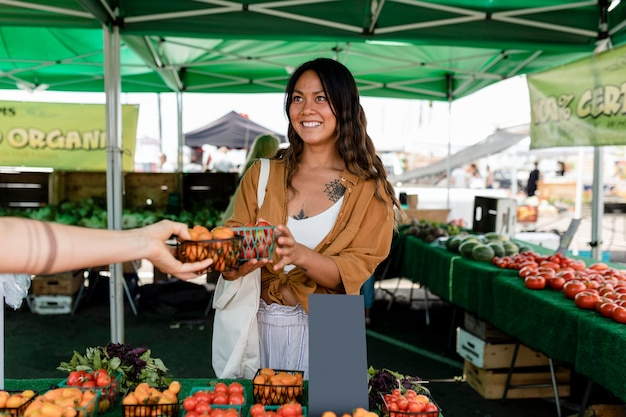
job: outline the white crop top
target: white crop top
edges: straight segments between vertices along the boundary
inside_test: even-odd
[[[289,217],[287,222],[287,226],[293,235],[295,240],[299,243],[313,250],[331,230],[335,223],[343,202],[343,195],[339,200],[326,210],[318,215],[303,219],[296,219]],[[285,268],[285,272],[288,272],[296,266],[288,264]]]

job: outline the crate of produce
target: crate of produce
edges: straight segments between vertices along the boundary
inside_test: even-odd
[[[306,417],[308,414],[307,407],[302,405],[298,403],[293,403],[281,405],[272,405],[274,406],[258,404],[258,403],[251,406],[247,415],[250,417],[260,417],[282,415],[287,415],[295,417]]]
[[[85,371],[72,371],[69,377],[62,380],[58,385],[60,387],[75,387],[83,390],[97,390],[100,394],[98,401],[98,412],[103,413],[107,411],[116,404],[119,398],[121,373],[117,372],[113,374],[108,374],[106,370],[99,370],[92,373]],[[74,382],[75,377],[74,373],[81,373],[90,374],[92,379],[96,385],[95,387],[88,385],[84,387],[80,381]],[[100,372],[104,372],[110,381],[107,385],[98,385],[99,375]],[[78,378],[80,380],[84,379],[88,380],[89,378],[80,375]]]
[[[408,392],[402,393],[398,390],[392,393],[381,393],[383,401],[382,417],[438,417],[442,410],[430,395],[422,394],[417,394],[414,390],[410,395]]]
[[[551,375],[549,369],[545,367],[534,367],[532,368],[515,368],[512,374],[509,388],[507,392],[506,399],[539,398],[554,398],[554,392],[551,381]],[[468,385],[486,399],[502,399],[509,369],[497,369],[489,370],[478,367],[469,361],[464,360],[464,377]],[[562,367],[554,369],[559,397],[568,397],[570,393],[571,370]]]
[[[294,370],[286,370],[263,368],[257,371],[253,380],[253,397],[254,403],[259,403],[265,405],[281,405],[290,402],[295,402],[302,403],[304,371]]]
[[[479,368],[487,369],[510,368],[515,348],[515,342],[511,340],[499,341],[487,341],[480,338],[461,328],[457,328],[457,344],[456,349],[458,354],[464,359],[469,361]],[[548,358],[544,355],[531,349],[524,345],[520,345],[514,367],[521,367],[545,366],[549,363]]]
[[[34,401],[28,406],[24,412],[24,417],[37,417],[43,415],[64,415],[65,409],[71,403],[70,407],[76,410],[76,414],[71,413],[76,417],[95,417],[97,414],[97,405],[100,393],[94,390],[81,391],[80,389],[73,387],[62,387],[52,389],[36,397]],[[47,409],[48,414],[42,413],[43,408]]]
[[[43,275],[38,275],[32,278],[32,284],[31,286],[33,295],[73,295],[78,292],[84,281],[84,270],[81,270],[75,271],[69,271],[55,274]]]
[[[133,389],[129,389],[125,394],[122,400],[122,413],[123,417],[154,417],[155,415],[161,417],[178,417],[180,407],[178,397],[178,393],[175,393],[166,387],[151,387],[146,383],[140,383]]]
[[[244,262],[253,259],[272,259],[274,254],[274,248],[275,244],[274,237],[275,226],[271,225],[262,226],[258,225],[254,226],[231,227],[234,233],[243,237],[240,260]]]
[[[43,295],[37,296],[33,295],[29,295],[27,302],[32,312],[38,314],[44,315],[57,314],[67,314],[71,313],[74,300],[75,297],[70,295]]]
[[[244,386],[240,383],[235,381],[228,383],[220,381],[211,386],[193,387],[190,391],[189,396],[183,400],[183,415],[194,412],[201,415],[206,414],[207,410],[214,409],[220,409],[225,415],[224,417],[245,417],[247,400]]]
[[[0,416],[7,417],[21,417],[28,406],[33,402],[37,395],[37,392],[32,390],[0,390]]]

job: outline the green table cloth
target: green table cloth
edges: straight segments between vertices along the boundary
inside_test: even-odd
[[[533,349],[542,352],[552,359],[569,364],[578,373],[601,385],[622,400],[626,402],[626,363],[623,359],[626,349],[626,326],[603,317],[597,312],[577,308],[572,300],[566,298],[562,292],[548,289],[540,290],[527,289],[515,270],[501,269],[489,263],[464,258],[438,245],[428,244],[413,236],[403,236],[404,242],[396,247],[398,251],[394,254],[400,275],[428,287],[431,292],[456,306],[470,312]],[[541,247],[524,243],[538,253],[545,255],[551,252]],[[598,261],[587,258],[575,257],[584,260],[589,265]]]

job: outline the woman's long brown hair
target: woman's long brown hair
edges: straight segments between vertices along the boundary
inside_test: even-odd
[[[338,154],[343,157],[347,170],[364,180],[374,179],[376,183],[376,198],[385,201],[379,193],[379,188],[382,183],[385,192],[392,202],[394,206],[400,208],[400,203],[396,197],[393,186],[387,179],[387,172],[366,129],[367,123],[365,113],[360,103],[358,89],[354,78],[349,70],[342,64],[334,60],[326,58],[319,58],[307,62],[298,67],[292,75],[287,85],[285,99],[285,111],[288,117],[296,82],[305,71],[312,70],[319,76],[324,91],[330,103],[332,111],[337,120],[336,143]],[[287,172],[287,186],[291,188],[291,180],[298,169],[298,165],[303,149],[304,143],[293,127],[290,119],[287,134],[290,146],[278,152],[277,157],[284,160]]]

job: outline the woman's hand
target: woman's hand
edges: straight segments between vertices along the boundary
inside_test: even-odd
[[[308,249],[296,242],[291,232],[286,226],[281,224],[281,225],[276,226],[277,235],[275,252],[279,257],[279,261],[274,266],[274,271],[280,271],[286,266],[291,264],[295,265],[299,265],[299,261],[303,255],[303,249]]]
[[[223,271],[222,276],[225,280],[232,281],[240,278],[252,272],[257,269],[263,267],[271,261],[268,259],[251,259],[243,264],[236,270]]]

